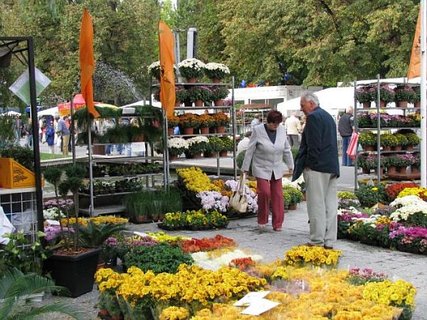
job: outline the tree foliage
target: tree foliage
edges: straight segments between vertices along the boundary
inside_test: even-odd
[[[87,7],[93,18],[95,34],[95,53],[98,66],[95,77],[95,99],[118,104],[124,104],[148,94],[150,81],[146,67],[158,58],[158,21],[161,16],[173,30],[179,32],[181,45],[181,59],[185,59],[187,30],[190,26],[198,29],[198,57],[206,62],[219,62],[226,63],[238,80],[243,79],[254,82],[263,81],[273,84],[284,83],[284,73],[292,74],[292,82],[298,84],[332,86],[339,81],[373,78],[378,74],[382,77],[398,77],[406,74],[419,6],[419,0],[272,0],[268,1],[248,0],[180,0],[178,10],[173,10],[171,1],[141,0],[6,0],[0,2],[0,36],[31,35],[35,38],[36,66],[52,79],[52,83],[42,95],[42,101],[46,104],[55,104],[56,100],[67,99],[79,91],[78,39],[83,7]],[[24,69],[15,60],[10,69],[0,69],[0,87],[3,103],[9,103],[13,100],[7,88]]]

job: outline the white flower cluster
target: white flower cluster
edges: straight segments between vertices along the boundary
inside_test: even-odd
[[[53,207],[52,208],[44,209],[43,212],[43,216],[45,220],[59,220],[59,218],[64,218],[65,216],[65,215],[59,208]]]
[[[179,149],[183,148],[184,149],[188,149],[189,146],[188,141],[182,138],[171,138],[169,139],[168,140],[168,148],[174,148]]]
[[[408,196],[397,198],[390,204],[390,206],[399,208],[390,215],[389,217],[395,221],[407,220],[409,216],[415,213],[420,212],[427,215],[427,202],[415,195],[408,195]]]
[[[205,66],[205,64],[201,61],[197,59],[193,58],[189,58],[180,62],[178,65],[179,68],[189,68],[197,70],[200,70],[204,68]]]
[[[218,70],[225,73],[226,74],[230,74],[230,72],[229,68],[225,65],[221,63],[210,62],[210,63],[205,64],[204,68],[208,70],[210,70],[214,71]]]
[[[213,270],[217,270],[224,266],[228,266],[233,259],[243,258],[250,257],[253,261],[258,262],[262,260],[262,256],[258,255],[248,254],[243,251],[239,249],[235,249],[235,250],[227,252],[219,256],[209,254],[209,252],[200,252],[192,253],[191,255],[194,260],[194,264],[206,269]]]
[[[191,138],[185,141],[187,141],[189,147],[195,144],[202,143],[204,142],[209,143],[209,139],[205,136],[196,136]]]
[[[220,192],[214,191],[203,191],[198,193],[197,193],[196,197],[201,199],[201,204],[203,208],[205,211],[218,210],[218,211],[223,213],[227,212],[228,209],[229,199],[227,196],[223,196]]]
[[[148,66],[148,70],[149,72],[153,69],[159,69],[160,67],[160,61],[156,61],[152,63]]]

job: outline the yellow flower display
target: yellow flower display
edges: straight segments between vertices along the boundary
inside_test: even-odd
[[[164,308],[160,315],[160,320],[185,320],[189,318],[189,312],[186,308],[173,306],[165,309]]]
[[[208,176],[198,167],[192,167],[188,168],[184,168],[176,170],[179,177],[183,180],[185,185],[188,190],[196,193],[204,191],[220,191],[219,186],[213,184]]]
[[[87,226],[89,222],[90,221],[91,221],[96,224],[124,224],[128,223],[129,219],[120,217],[112,216],[96,216],[98,217],[94,217],[86,218],[80,217],[76,220],[76,218],[73,217],[69,219],[70,226],[71,225],[76,224],[76,221],[81,225],[83,226]],[[67,225],[67,218],[66,220],[65,218],[60,221],[64,224],[62,225]]]
[[[384,305],[400,306],[408,306],[412,309],[415,305],[415,299],[416,289],[412,284],[402,280],[398,280],[395,282],[388,280],[381,282],[374,282],[366,284],[363,291],[363,297],[367,299]]]
[[[292,247],[285,255],[285,263],[289,265],[301,265],[310,264],[316,266],[336,266],[341,255],[341,251],[337,250],[331,250],[318,246],[309,246],[301,245],[303,246]]]

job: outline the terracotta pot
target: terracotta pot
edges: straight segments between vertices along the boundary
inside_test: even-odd
[[[401,174],[407,174],[407,167],[398,167],[397,170],[398,173]]]
[[[200,127],[200,133],[203,134],[209,134],[209,127]]]
[[[391,151],[391,146],[383,146],[383,151]]]
[[[391,149],[394,151],[401,151],[402,150],[402,146],[400,145],[396,145],[398,146],[395,146]]]
[[[382,100],[380,100],[380,108],[385,108],[386,106],[386,102]]]
[[[93,145],[93,149],[92,150],[93,154],[101,155],[105,155],[105,145]]]
[[[168,128],[168,135],[173,135],[174,131],[174,128]]]
[[[370,146],[370,145],[368,146],[362,146],[363,150],[366,151],[375,151],[376,147],[375,149],[375,146]]]
[[[188,78],[186,79],[187,83],[197,83],[197,78]]]
[[[397,173],[396,168],[395,166],[389,166],[387,169],[387,174],[390,175],[395,175]]]
[[[169,159],[170,161],[174,161],[178,159],[178,156],[174,155],[169,155]]]
[[[411,173],[414,174],[419,174],[420,172],[420,168],[417,166],[411,166]]]
[[[203,155],[205,158],[211,158],[215,157],[215,153],[211,152],[204,152]]]
[[[220,100],[215,100],[214,103],[215,106],[224,106],[224,100],[222,99],[218,99]]]
[[[194,103],[196,107],[200,107],[204,106],[203,100],[196,100]]]
[[[364,109],[369,109],[371,105],[371,104],[370,100],[369,102],[363,102],[362,104]]]
[[[225,133],[225,126],[219,126],[217,127],[216,128],[216,133]]]
[[[414,101],[414,107],[416,108],[420,108],[420,101],[416,101],[415,103]]]
[[[397,107],[402,108],[407,108],[408,102],[406,101],[397,101],[396,103]]]
[[[175,102],[175,107],[180,107],[181,101],[177,100]]]
[[[223,150],[219,152],[219,156],[222,157],[227,157],[228,153],[228,151],[224,150]]]
[[[194,134],[194,128],[190,127],[186,128],[183,128],[183,132],[185,135],[189,135]]]
[[[413,151],[414,147],[413,145],[407,145],[406,147],[405,145],[405,150],[409,151]]]
[[[221,79],[217,78],[213,78],[210,80],[214,83],[221,83]]]
[[[362,173],[365,174],[370,174],[370,171],[372,171],[368,168],[362,168]]]

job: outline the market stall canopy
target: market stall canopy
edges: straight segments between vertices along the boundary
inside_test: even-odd
[[[69,102],[66,102],[58,104],[58,112],[61,117],[64,116],[70,115],[71,113],[71,103]],[[73,99],[73,109],[76,110],[83,108],[85,105],[85,101],[82,95],[83,94],[76,94]]]
[[[336,88],[329,88],[315,92],[314,92],[319,99],[320,105],[322,108],[334,116],[338,115],[338,112],[346,109],[346,107],[354,105],[354,87],[338,87]],[[284,116],[288,116],[289,112],[293,111],[300,110],[300,97],[291,99],[278,104],[276,109],[281,112]]]
[[[0,114],[2,116],[10,116],[12,117],[21,116],[21,113],[14,111],[7,111],[7,112]]]
[[[58,111],[58,107],[52,107],[38,112],[37,115],[39,118],[45,116],[53,116],[59,115]]]

